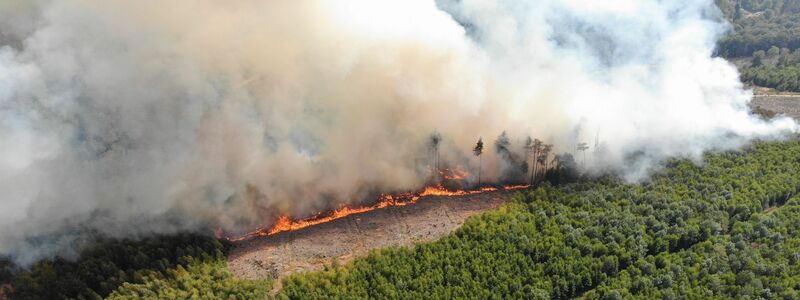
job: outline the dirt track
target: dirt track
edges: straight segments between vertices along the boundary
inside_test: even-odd
[[[346,262],[355,257],[367,254],[370,250],[394,246],[407,246],[415,243],[434,240],[458,228],[467,217],[496,208],[507,201],[517,191],[498,191],[473,195],[454,197],[431,196],[422,198],[416,203],[411,205],[381,209],[351,216],[296,231],[280,233],[272,236],[254,239],[238,243],[229,257],[228,267],[237,276],[245,278],[269,278],[278,279],[295,272],[318,270],[336,258],[341,262]],[[279,288],[280,281],[276,280],[276,288]]]

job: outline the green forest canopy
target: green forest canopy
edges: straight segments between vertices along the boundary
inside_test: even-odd
[[[774,46],[791,50],[800,48],[800,0],[717,0],[715,1],[722,11],[726,18],[732,25],[731,32],[719,42],[718,51],[723,57],[737,57],[750,56],[755,52],[759,50],[765,51]]]

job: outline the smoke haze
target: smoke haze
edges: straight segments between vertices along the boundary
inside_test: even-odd
[[[614,170],[629,180],[643,179],[667,157],[684,157],[700,161],[703,151],[734,149],[754,138],[774,138],[797,129],[790,119],[763,121],[748,114],[747,105],[752,95],[739,81],[735,66],[711,55],[716,41],[728,28],[711,0],[658,1],[654,0],[561,1],[419,0],[175,1],[7,0],[0,2],[0,251],[24,263],[73,248],[90,233],[124,237],[214,227],[234,232],[272,223],[278,215],[300,216],[360,200],[380,192],[416,190],[425,184],[430,172],[429,136],[434,131],[442,133],[441,162],[475,171],[478,163],[470,151],[481,135],[487,144],[481,176],[489,182],[502,176],[502,164],[490,144],[505,129],[515,148],[529,135],[555,145],[556,152],[572,151],[578,142],[600,143],[586,167],[593,172]]]

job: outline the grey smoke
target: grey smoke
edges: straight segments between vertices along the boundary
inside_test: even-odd
[[[479,136],[492,137],[506,129],[513,142],[529,135],[554,144],[557,151],[569,151],[578,142],[591,142],[601,131],[602,157],[586,161],[591,171],[614,170],[631,180],[643,179],[667,157],[683,157],[699,160],[704,151],[737,148],[754,138],[774,138],[797,129],[792,120],[762,121],[747,114],[751,93],[743,88],[733,65],[711,55],[715,42],[727,28],[711,0],[513,1],[435,1],[423,0],[175,1],[5,0],[0,5],[0,251],[24,263],[76,246],[90,233],[124,237],[214,227],[236,232],[271,223],[279,213],[300,216],[360,200],[377,192],[413,190],[423,185],[430,171],[427,140],[434,130],[443,134],[439,149],[442,162],[477,169],[477,161],[470,151]],[[497,179],[503,162],[491,151],[485,151],[482,178]]]

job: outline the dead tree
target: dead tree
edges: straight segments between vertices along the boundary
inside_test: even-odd
[[[473,150],[473,154],[479,158],[478,183],[478,186],[482,185],[481,184],[481,171],[483,147],[482,136],[477,142],[475,147]]]

